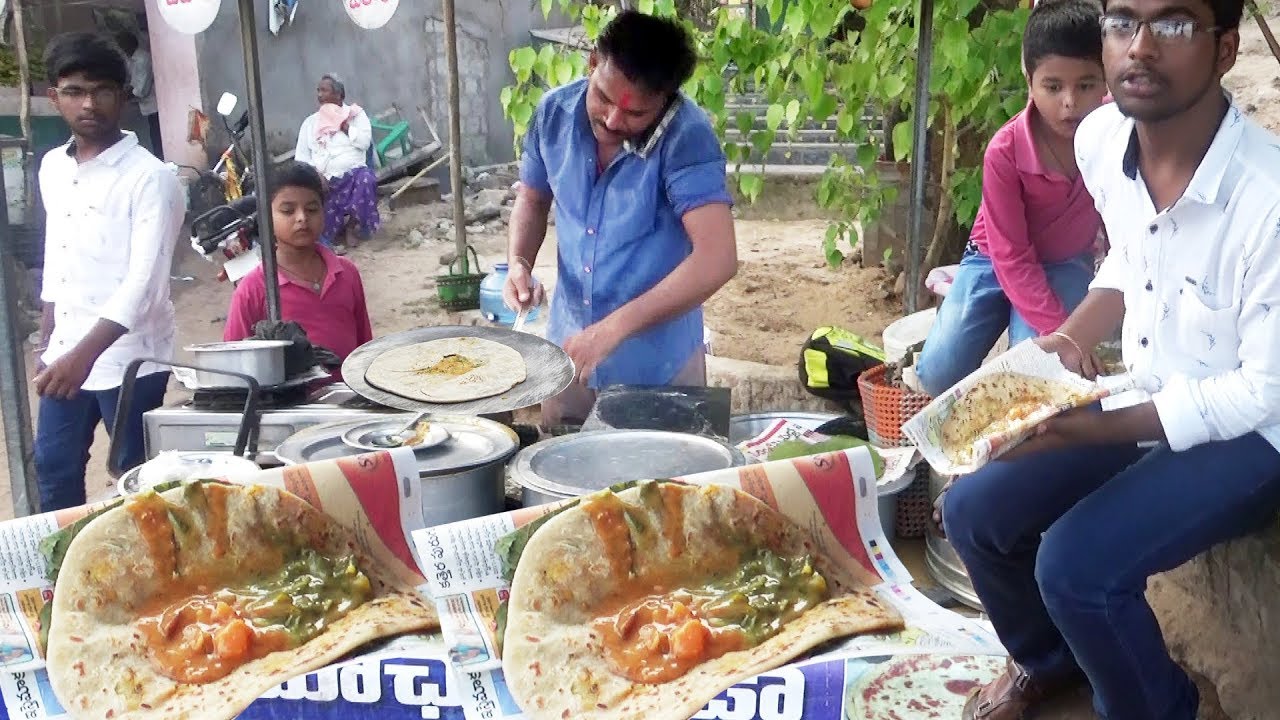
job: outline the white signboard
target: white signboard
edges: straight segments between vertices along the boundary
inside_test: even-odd
[[[155,0],[162,18],[171,26],[180,32],[187,34],[196,34],[205,30],[212,24],[218,13],[221,0]]]
[[[340,0],[350,18],[360,27],[366,29],[375,29],[380,28],[386,24],[394,14],[398,6],[399,0]]]

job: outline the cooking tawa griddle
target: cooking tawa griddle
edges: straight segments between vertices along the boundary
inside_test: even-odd
[[[511,411],[535,405],[564,391],[574,379],[574,367],[571,359],[560,347],[538,336],[505,328],[476,326],[438,326],[402,332],[376,339],[363,345],[350,354],[342,365],[342,377],[351,390],[363,397],[383,405],[401,410],[464,415],[484,415]],[[374,360],[384,352],[413,344],[454,337],[474,337],[504,344],[520,353],[526,364],[526,379],[505,392],[491,397],[457,403],[431,403],[415,400],[376,388],[366,381],[365,373]]]

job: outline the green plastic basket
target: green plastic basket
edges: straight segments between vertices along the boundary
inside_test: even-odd
[[[488,273],[459,273],[454,270],[458,259],[449,265],[449,273],[437,277],[437,292],[441,308],[452,311],[462,311],[478,309],[480,305],[480,285]],[[467,249],[474,262],[473,267],[478,270],[480,266],[477,254],[473,247],[468,245]]]

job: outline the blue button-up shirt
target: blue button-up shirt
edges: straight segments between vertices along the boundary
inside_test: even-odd
[[[551,308],[547,338],[559,344],[655,286],[689,256],[692,246],[681,220],[683,214],[706,204],[733,202],[726,188],[725,158],[706,113],[682,96],[641,149],[627,145],[602,173],[597,173],[597,144],[591,130],[585,104],[588,81],[584,79],[552,90],[540,102],[524,141],[521,182],[555,198],[558,247],[558,281]],[[703,320],[701,307],[652,327],[624,340],[587,380],[590,388],[614,384],[667,385],[703,345]]]

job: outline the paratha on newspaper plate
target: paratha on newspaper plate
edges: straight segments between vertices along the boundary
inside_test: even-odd
[[[1090,393],[1068,383],[1013,372],[1000,372],[983,377],[956,400],[940,428],[942,450],[951,461],[962,466],[974,460],[976,443],[985,438],[1023,435],[1048,418],[1067,409],[1091,403],[1106,392]]]
[[[729,686],[786,663],[828,640],[863,633],[901,629],[900,616],[822,552],[808,532],[755,498],[726,486],[693,486],[667,482],[647,482],[629,490],[597,493],[550,519],[530,537],[515,571],[506,622],[502,664],[508,687],[526,715],[535,720],[647,718],[685,720]]]
[[[439,628],[438,618],[417,591],[369,558],[347,529],[295,495],[276,488],[201,482],[160,493],[142,492],[91,521],[70,543],[55,587],[47,660],[50,682],[61,703],[74,718],[223,720],[233,718],[263,693],[287,679],[327,665],[367,642],[384,637]]]
[[[456,403],[500,395],[526,379],[526,362],[518,351],[504,344],[476,337],[456,337],[439,339],[388,350],[375,358],[365,373],[365,379],[371,386],[414,400],[436,403]]]

